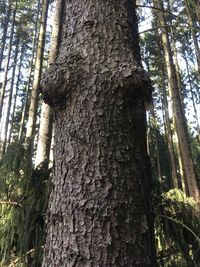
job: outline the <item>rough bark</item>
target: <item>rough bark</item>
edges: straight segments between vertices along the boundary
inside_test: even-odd
[[[175,126],[177,131],[178,139],[184,171],[186,177],[189,193],[190,196],[197,200],[198,200],[199,196],[199,192],[198,190],[195,172],[190,148],[185,117],[183,109],[181,103],[180,95],[178,87],[178,83],[171,48],[168,35],[167,27],[165,27],[166,23],[164,13],[158,13],[159,22],[162,27],[162,33],[161,35],[164,52],[168,78],[169,82],[169,88],[170,94],[172,101],[172,105],[173,113],[175,121]],[[164,10],[163,3],[159,0],[154,1],[155,6],[163,10]]]
[[[28,143],[32,143],[34,139],[35,128],[37,113],[38,102],[39,94],[39,90],[42,71],[42,67],[45,42],[46,25],[47,19],[49,0],[43,0],[42,3],[42,12],[41,17],[39,34],[39,38],[37,46],[36,59],[34,73],[33,84],[31,93],[30,108],[29,106],[28,120],[27,124],[26,139]]]
[[[59,50],[59,55],[54,65],[49,68],[43,87],[46,101],[53,107],[55,119],[55,163],[53,175],[52,186],[47,215],[47,234],[43,267],[68,266],[156,266],[154,255],[154,248],[152,231],[151,210],[149,205],[150,175],[147,161],[146,144],[146,123],[144,102],[150,95],[149,80],[141,66],[138,42],[135,9],[135,1],[124,0],[120,1],[108,0],[104,1],[98,0],[76,0],[65,2],[63,22],[62,40]]]

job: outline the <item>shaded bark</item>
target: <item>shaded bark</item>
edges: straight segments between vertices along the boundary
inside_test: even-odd
[[[146,119],[144,101],[150,97],[150,90],[149,80],[141,66],[138,42],[136,17],[135,12],[135,1],[124,0],[119,2],[112,0],[100,1],[77,0],[65,2],[63,22],[62,40],[56,62],[49,69],[43,87],[45,99],[53,108],[55,119],[55,163],[52,182],[53,186],[49,201],[47,216],[47,234],[43,267],[68,266],[156,266],[155,259],[152,226],[152,217],[150,205],[150,174],[146,148]]]

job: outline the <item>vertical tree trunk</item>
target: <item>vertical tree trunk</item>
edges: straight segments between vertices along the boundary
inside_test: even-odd
[[[191,29],[192,36],[195,50],[195,52],[197,63],[199,75],[200,75],[200,50],[197,36],[196,32],[195,28],[196,30],[196,25],[190,9],[190,7],[187,0],[185,0],[185,5],[186,11],[188,18],[189,25]]]
[[[186,62],[187,77],[189,85],[190,94],[191,94],[192,101],[194,112],[197,128],[198,138],[199,144],[200,142],[200,123],[197,111],[194,95],[192,88],[192,83],[189,70],[189,65],[188,60],[186,54],[184,56],[185,64]]]
[[[48,168],[50,149],[51,145],[52,127],[53,121],[52,112],[50,106],[43,102],[42,104],[41,113],[40,125],[39,132],[35,162],[35,168],[39,169],[43,168],[44,170]],[[61,24],[63,3],[63,0],[57,0],[56,3],[56,12],[54,17],[54,21],[52,33],[51,44],[51,50],[48,63],[50,65],[54,64],[55,60],[56,60],[61,36]]]
[[[3,34],[1,40],[0,58],[0,72],[1,70],[2,64],[4,51],[5,47],[6,40],[7,36],[7,31],[10,18],[11,12],[11,2],[9,1],[7,12],[3,26]]]
[[[160,65],[159,67],[160,71],[161,83],[161,100],[163,108],[164,118],[165,133],[167,145],[168,147],[170,161],[171,173],[172,184],[175,189],[176,187],[177,189],[178,185],[177,166],[176,161],[174,150],[173,137],[171,126],[169,113],[169,109],[167,97],[167,91],[165,83],[165,78],[166,80],[164,73],[165,73],[165,69],[163,65]],[[160,52],[160,57],[163,57],[163,49],[161,45],[161,40],[157,29],[156,34],[156,36],[157,46]],[[158,27],[157,22],[157,21],[155,21],[155,22]]]
[[[177,79],[176,72],[174,64],[170,44],[167,29],[165,26],[166,24],[164,16],[164,13],[159,13],[159,21],[162,28],[162,35],[161,35],[163,46],[165,56],[165,60],[167,68],[167,72],[169,81],[169,88],[172,99],[172,104],[173,112],[175,120],[175,125],[177,130],[178,138],[181,154],[182,162],[183,164],[190,196],[194,197],[197,201],[199,197],[199,193],[197,185],[195,173],[190,148],[187,131],[187,127],[184,114],[181,103]],[[159,0],[154,1],[156,7],[164,11],[163,3]]]
[[[35,23],[35,28],[32,41],[32,54],[31,52],[32,57],[31,59],[29,72],[28,79],[25,91],[25,100],[23,105],[22,110],[21,118],[19,128],[18,141],[20,142],[24,141],[23,140],[25,129],[25,121],[27,117],[28,113],[29,101],[29,96],[31,83],[31,79],[34,65],[35,52],[36,48],[36,44],[38,28],[38,21],[40,10],[40,1],[38,1],[37,12]]]
[[[45,43],[46,24],[48,11],[49,0],[43,0],[42,3],[42,11],[41,18],[39,35],[39,39],[37,47],[36,58],[34,73],[33,83],[31,95],[30,105],[29,109],[27,126],[26,137],[27,141],[32,143],[34,139],[34,135],[36,120],[37,114],[38,100],[40,83],[42,71],[43,56]]]
[[[15,49],[15,53],[13,63],[13,68],[12,72],[11,83],[9,92],[8,97],[8,103],[6,113],[5,119],[4,134],[5,137],[3,143],[2,141],[1,158],[4,154],[6,149],[7,141],[7,137],[9,122],[10,113],[11,109],[13,93],[14,83],[15,78],[15,74],[17,62],[18,53],[19,49],[19,38],[17,37]]]
[[[42,106],[41,111],[41,115],[39,132],[35,161],[35,167],[36,169],[48,170],[49,159],[50,153],[51,142],[52,132],[52,125],[53,121],[52,114],[50,107],[47,104],[43,103]]]
[[[120,1],[109,0],[103,1],[99,0],[65,1],[62,37],[59,53],[56,63],[49,68],[43,88],[46,100],[53,107],[55,119],[55,163],[52,183],[53,187],[50,197],[47,215],[47,234],[43,267],[97,266],[156,266],[152,230],[152,218],[149,197],[150,174],[147,166],[146,139],[146,125],[144,101],[149,95],[149,81],[141,66],[137,33],[137,25],[135,11],[135,1],[124,0]]]
[[[166,139],[167,141],[169,153],[171,170],[172,183],[174,188],[178,188],[178,184],[177,169],[175,156],[174,149],[173,139],[171,125],[170,120],[168,103],[167,98],[165,85],[163,83],[162,90],[162,95],[163,97],[162,101],[164,110],[165,120]],[[163,78],[164,80],[164,77]]]
[[[15,2],[15,7],[13,11],[12,23],[11,28],[9,44],[7,59],[5,71],[3,83],[0,94],[0,119],[1,119],[3,107],[3,102],[6,88],[7,82],[8,73],[10,61],[11,52],[12,48],[13,34],[14,34],[15,20],[17,9],[17,0]]]
[[[19,86],[20,82],[21,70],[22,64],[24,53],[24,45],[22,45],[21,52],[21,54],[18,67],[18,72],[16,84],[16,89],[13,101],[13,111],[11,116],[10,129],[8,136],[8,139],[7,144],[10,145],[13,129],[13,124],[15,113],[17,99]]]

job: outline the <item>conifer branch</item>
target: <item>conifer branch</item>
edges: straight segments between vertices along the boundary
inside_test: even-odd
[[[18,202],[14,201],[0,201],[0,204],[3,205],[10,205],[22,207],[22,204]]]

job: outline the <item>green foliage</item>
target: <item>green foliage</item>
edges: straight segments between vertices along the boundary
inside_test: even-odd
[[[0,200],[5,203],[0,205],[0,214],[1,218],[0,223],[0,255],[1,265],[5,264],[9,264],[17,258],[22,257],[17,266],[26,267],[34,266],[35,267],[40,266],[42,255],[42,251],[44,227],[44,215],[46,210],[47,192],[47,174],[33,171],[31,166],[30,151],[24,149],[23,145],[13,144],[8,150],[0,167]],[[27,255],[25,254],[34,248],[35,252]]]
[[[193,198],[187,198],[182,191],[177,189],[173,189],[162,195],[161,199],[157,200],[155,204],[157,217],[156,218],[156,239],[158,256],[159,266],[166,267],[176,267],[180,266],[185,267],[198,267],[200,260],[200,237],[199,233],[200,225],[200,204],[194,202]]]

